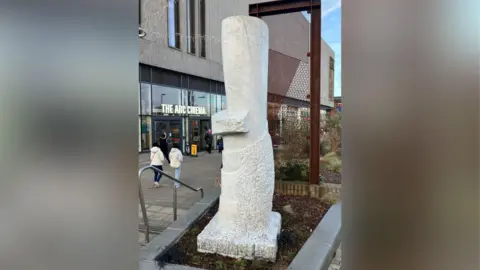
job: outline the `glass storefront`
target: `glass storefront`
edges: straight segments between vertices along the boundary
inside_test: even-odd
[[[141,133],[140,137],[141,143],[141,150],[149,150],[152,144],[151,140],[152,136],[151,132],[152,128],[151,117],[147,116],[141,116],[140,119]]]
[[[211,112],[210,114],[212,115],[216,113],[216,99],[217,95],[215,94],[210,94],[210,106]]]
[[[190,99],[188,101],[188,106],[198,107],[202,107],[206,108],[206,113],[201,115],[204,116],[211,116],[210,103],[210,95],[211,94],[203,92],[195,91],[190,90],[192,91],[189,91],[190,95]]]
[[[141,102],[140,107],[141,111],[141,115],[150,115],[152,114],[151,105],[152,105],[151,98],[151,85],[149,84],[141,83],[140,94]]]
[[[204,119],[206,120],[202,120],[192,119],[194,120],[190,120],[190,125],[191,129],[190,136],[190,143],[192,144],[196,144],[198,148],[198,151],[202,151],[206,149],[205,137],[206,133],[210,127],[210,120]]]
[[[186,143],[198,145],[198,151],[206,150],[205,139],[205,134],[211,127],[211,116],[217,112],[226,109],[226,101],[224,93],[223,83],[196,77],[189,79],[192,76],[141,65],[140,76],[141,80],[139,90],[139,151],[149,151],[154,142],[158,142],[165,132],[168,137],[167,141],[171,147],[175,143],[179,143],[182,150],[184,150]]]
[[[224,101],[225,103],[225,97],[224,95],[214,94],[210,94],[210,101],[211,115],[212,115],[225,109],[226,109],[225,106]]]
[[[219,111],[223,110],[222,105],[222,97],[225,97],[221,95],[216,95],[216,112],[221,112]]]
[[[227,96],[223,95],[221,97],[221,109],[224,110],[227,108],[226,101],[226,97]]]
[[[176,88],[157,85],[152,85],[152,98],[153,110],[152,115],[166,115],[183,114],[178,112],[170,110],[172,105],[181,105],[181,95],[182,91]]]

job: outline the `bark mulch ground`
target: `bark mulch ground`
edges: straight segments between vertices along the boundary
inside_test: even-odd
[[[326,169],[325,163],[326,162],[322,161],[320,163],[320,174],[322,178],[325,183],[337,184],[341,184],[341,173],[333,172]]]
[[[206,269],[222,270],[241,269],[261,270],[272,269],[277,270],[286,269],[295,256],[311,234],[331,205],[331,203],[313,198],[307,197],[275,195],[273,201],[273,210],[279,212],[282,217],[282,231],[279,238],[279,246],[276,263],[256,260],[255,262],[242,259],[234,259],[215,254],[206,254],[197,252],[197,236],[214,216],[218,209],[218,203],[213,207],[199,220],[192,227],[160,261],[166,263],[170,263],[189,266]]]
[[[322,178],[325,183],[337,184],[341,184],[341,173],[333,172],[326,169],[326,162],[322,160],[320,162],[320,174]]]

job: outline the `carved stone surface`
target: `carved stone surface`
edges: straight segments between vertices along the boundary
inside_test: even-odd
[[[240,133],[248,132],[246,121],[246,117],[248,113],[248,110],[243,113],[230,113],[227,111],[222,111],[212,116],[212,130],[215,130],[215,134],[220,135]]]
[[[257,258],[275,260],[277,251],[277,237],[280,232],[281,220],[280,214],[272,211],[272,203],[274,188],[274,166],[272,142],[268,131],[267,114],[268,52],[268,27],[261,19],[245,16],[233,16],[222,20],[222,48],[226,89],[227,109],[212,116],[212,130],[214,134],[223,134],[224,150],[222,156],[223,166],[222,173],[222,187],[219,210],[213,219],[198,236],[197,247],[200,252],[215,253],[231,257],[252,259]]]

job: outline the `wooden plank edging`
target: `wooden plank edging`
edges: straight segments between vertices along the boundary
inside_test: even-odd
[[[282,195],[301,196],[308,196],[319,199],[323,197],[324,195],[329,194],[340,194],[341,188],[341,184],[327,184],[323,183],[319,185],[311,185],[307,183],[294,181],[275,181],[275,192]]]

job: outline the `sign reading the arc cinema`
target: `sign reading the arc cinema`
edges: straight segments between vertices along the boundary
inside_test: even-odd
[[[206,115],[207,111],[205,107],[192,106],[176,105],[165,104],[161,104],[161,105],[154,108],[154,113],[173,114],[180,114],[199,115]]]

